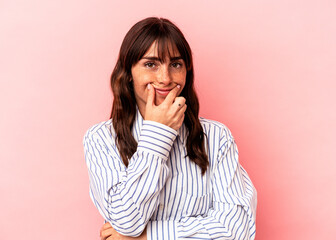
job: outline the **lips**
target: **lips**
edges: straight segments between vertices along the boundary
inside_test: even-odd
[[[169,89],[163,89],[155,88],[156,93],[163,96],[167,96],[172,89],[171,88]]]

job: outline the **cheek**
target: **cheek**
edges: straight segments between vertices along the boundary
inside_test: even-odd
[[[179,83],[181,87],[181,90],[179,92],[180,95],[181,93],[185,87],[186,83],[186,74],[183,75],[183,77],[182,75]]]
[[[147,96],[145,96],[146,94],[146,85],[141,84],[137,83],[138,84],[134,83],[133,86],[134,91],[136,95],[139,95],[137,96],[142,98]]]
[[[186,74],[183,74],[180,78],[179,83],[181,86],[181,92],[182,90],[186,84]]]
[[[135,85],[146,85],[151,78],[152,78],[150,73],[142,68],[141,67],[137,67],[132,70],[132,78]]]

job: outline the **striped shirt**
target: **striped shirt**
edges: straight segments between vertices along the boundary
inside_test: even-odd
[[[85,135],[84,140],[85,157],[89,173],[90,183],[90,197],[102,216],[121,234],[129,236],[139,236],[147,226],[147,239],[254,239],[256,228],[255,222],[256,212],[256,191],[246,172],[238,162],[238,150],[230,131],[227,127],[220,123],[200,117],[200,122],[206,136],[205,140],[206,150],[209,160],[209,167],[203,176],[199,167],[187,157],[186,142],[188,133],[184,125],[177,131],[165,125],[151,121],[144,120],[138,110],[131,132],[138,143],[137,149],[129,161],[128,168],[124,165],[117,148],[115,141],[115,134],[111,120],[97,124],[90,128]]]

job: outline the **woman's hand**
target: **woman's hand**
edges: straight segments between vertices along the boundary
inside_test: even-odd
[[[146,228],[143,232],[139,237],[133,237],[125,236],[120,234],[116,231],[113,228],[110,223],[106,222],[102,227],[100,231],[100,234],[101,240],[145,240],[147,239],[146,230]]]
[[[160,105],[156,106],[155,103],[155,92],[154,87],[150,84],[148,84],[148,93],[146,106],[146,110],[145,114],[144,119],[158,122],[168,126],[176,130],[177,130],[182,126],[184,119],[184,114],[187,107],[185,103],[186,101],[184,97],[176,97],[180,89],[180,85],[178,85],[169,92],[165,99]]]

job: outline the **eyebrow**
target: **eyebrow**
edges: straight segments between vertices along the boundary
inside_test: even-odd
[[[142,59],[152,60],[153,61],[162,61],[157,57],[143,57]],[[170,61],[174,61],[182,59],[182,57],[181,56],[178,56],[170,58]]]

